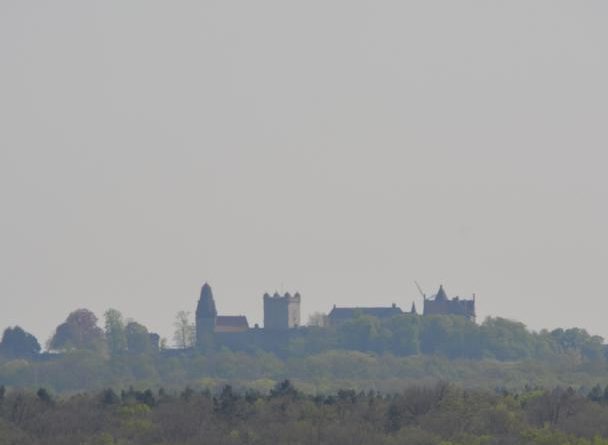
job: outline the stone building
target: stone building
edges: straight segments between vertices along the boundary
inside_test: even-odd
[[[199,350],[211,350],[216,348],[227,347],[233,350],[252,351],[261,349],[281,354],[288,350],[289,343],[297,338],[304,338],[312,331],[308,328],[301,327],[300,314],[301,297],[299,293],[281,295],[276,292],[273,296],[267,293],[263,295],[264,327],[260,329],[257,325],[250,329],[247,319],[244,315],[228,316],[218,314],[212,290],[207,282],[202,287],[196,310],[196,345]],[[334,307],[327,316],[329,326],[336,326],[360,316],[371,316],[383,320],[405,314],[418,315],[414,303],[409,311],[404,311],[394,303],[387,307]],[[424,315],[456,315],[463,316],[475,322],[475,299],[467,300],[456,297],[449,300],[442,285],[436,295],[430,298],[424,297]]]
[[[263,295],[264,319],[264,329],[269,330],[286,330],[296,328],[300,326],[300,309],[301,297],[299,293],[295,293],[293,296],[288,293],[281,295],[275,292],[272,296],[267,293]]]
[[[456,297],[450,299],[447,295],[442,285],[441,285],[436,295],[430,298],[424,298],[424,306],[423,315],[457,315],[462,316],[474,322],[476,317],[475,304],[475,295],[471,300],[463,299]]]
[[[232,333],[245,332],[249,330],[249,325],[246,316],[239,315],[237,316],[219,316],[218,315],[214,332],[217,333]]]
[[[195,316],[196,338],[197,346],[203,343],[205,337],[213,336],[215,329],[217,318],[217,310],[216,308],[212,290],[208,283],[206,283],[201,287],[200,297],[197,306]]]
[[[336,326],[362,315],[375,317],[381,319],[387,319],[407,313],[404,311],[394,303],[389,307],[337,307],[335,304],[328,315],[329,326]],[[416,309],[414,304],[412,304],[411,314],[416,314]]]
[[[217,312],[212,290],[209,284],[205,283],[202,287],[196,311],[196,341],[197,345],[202,345],[214,339],[216,334],[227,333],[236,333],[247,332],[249,328],[248,322],[246,317],[242,315],[234,316],[219,316]]]
[[[475,295],[471,300],[463,299],[456,297],[449,299],[442,285],[440,287],[437,294],[430,298],[424,297],[424,302],[423,315],[453,315],[462,316],[474,322],[476,317],[475,306]],[[329,325],[336,326],[340,324],[353,319],[361,315],[371,316],[381,319],[388,319],[403,314],[417,314],[416,305],[413,303],[409,312],[404,311],[393,303],[391,307],[336,307],[335,305],[328,315]]]
[[[264,310],[264,328],[262,329],[257,326],[250,328],[247,319],[244,315],[228,316],[218,314],[212,290],[207,282],[202,287],[196,310],[196,347],[200,350],[208,350],[220,347],[227,347],[233,350],[252,350],[261,349],[279,352],[285,349],[291,338],[302,334],[301,329],[297,329],[300,325],[300,306],[301,298],[300,293],[280,295],[276,293],[272,296],[265,294],[263,298]]]

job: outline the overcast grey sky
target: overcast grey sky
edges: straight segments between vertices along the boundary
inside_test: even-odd
[[[429,294],[442,282],[450,295],[477,296],[479,319],[492,314],[521,320],[533,328],[581,326],[608,338],[606,276],[608,261],[607,155],[608,141],[608,3],[604,1],[452,1],[262,0],[218,1],[40,1],[0,0],[0,328],[18,323],[44,341],[71,310],[87,306],[100,316],[112,306],[170,338],[174,314],[180,309],[194,310],[201,283],[212,284],[220,314],[246,314],[251,323],[262,321],[262,293],[270,290],[301,291],[304,320],[311,311],[327,311],[334,305],[422,304],[413,281],[418,280]]]

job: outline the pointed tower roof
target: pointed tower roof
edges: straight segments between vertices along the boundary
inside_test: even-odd
[[[217,312],[213,295],[212,290],[209,284],[205,283],[202,287],[196,311],[196,318],[213,318],[217,317]]]
[[[447,295],[442,285],[441,284],[439,290],[437,293],[435,297],[435,301],[447,301],[448,299]]]
[[[416,307],[415,302],[412,302],[411,310],[410,313],[413,314],[417,314],[417,310]]]

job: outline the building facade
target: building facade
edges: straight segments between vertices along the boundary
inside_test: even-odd
[[[211,345],[218,334],[227,333],[238,333],[247,332],[249,328],[248,322],[246,317],[242,315],[234,316],[226,316],[218,315],[212,291],[210,284],[206,283],[202,286],[199,300],[197,305],[195,325],[196,329],[196,344],[200,347],[203,345]]]
[[[197,345],[201,345],[214,334],[217,320],[217,310],[216,308],[212,290],[209,284],[205,283],[201,289],[200,295],[195,314],[196,342]]]
[[[269,330],[286,330],[296,328],[300,326],[300,309],[301,297],[299,293],[292,295],[288,293],[281,295],[276,292],[273,296],[267,293],[263,295],[264,318],[264,329]]]
[[[424,306],[423,315],[454,315],[463,316],[469,320],[474,322],[476,318],[475,301],[475,296],[469,300],[456,297],[449,299],[442,285],[435,296],[430,298],[424,298]]]
[[[405,313],[400,307],[393,303],[390,307],[338,307],[334,305],[328,316],[328,321],[330,326],[337,326],[343,323],[354,319],[360,316],[371,316],[380,319],[386,319],[401,315]],[[414,306],[411,310],[415,310]]]
[[[271,295],[267,293],[263,295],[264,326],[250,328],[247,319],[244,315],[228,316],[218,314],[212,290],[207,282],[201,289],[196,311],[196,347],[200,350],[210,350],[220,347],[226,347],[236,350],[251,350],[262,349],[277,352],[286,351],[291,340],[309,335],[310,328],[301,328],[300,310],[301,296],[298,292],[293,295],[289,293]],[[334,307],[327,316],[329,326],[336,326],[361,316],[369,316],[384,320],[403,315],[418,315],[414,303],[409,311],[404,311],[394,303],[387,307]],[[441,285],[437,294],[430,298],[424,297],[424,306],[423,315],[454,315],[463,316],[469,320],[475,322],[475,299],[468,300],[457,297],[450,299]]]
[[[291,338],[302,334],[302,330],[297,329],[300,325],[300,309],[301,297],[299,293],[292,295],[288,293],[280,296],[277,292],[272,296],[266,293],[263,298],[264,310],[264,329],[260,329],[257,325],[251,329],[245,315],[218,315],[212,289],[206,282],[201,289],[196,311],[196,347],[200,350],[210,350],[220,347],[227,347],[234,350],[250,350],[261,349],[279,351],[285,349]]]

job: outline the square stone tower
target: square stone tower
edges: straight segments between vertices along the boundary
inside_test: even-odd
[[[268,293],[263,296],[264,308],[264,329],[269,330],[286,330],[296,328],[300,326],[300,309],[301,297],[299,293],[294,294],[293,296],[287,293],[282,296],[277,293],[271,296]]]

